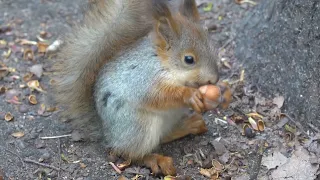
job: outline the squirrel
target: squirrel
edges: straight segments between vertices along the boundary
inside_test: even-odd
[[[86,126],[98,120],[103,138],[114,153],[151,168],[154,174],[175,175],[176,169],[171,157],[158,154],[153,152],[158,145],[170,142],[191,134],[201,134],[207,132],[207,128],[201,114],[205,111],[203,93],[197,88],[209,84],[216,84],[219,80],[219,73],[217,52],[210,41],[208,33],[200,24],[200,19],[195,0],[183,0],[176,14],[170,9],[168,3],[162,0],[94,0],[85,15],[84,22],[73,31],[68,37],[64,47],[61,51],[59,56],[61,60],[55,66],[59,79],[56,84],[55,93],[57,102],[68,107],[62,115],[67,116],[78,125]]]

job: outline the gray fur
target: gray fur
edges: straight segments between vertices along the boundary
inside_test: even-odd
[[[151,152],[159,143],[161,138],[175,127],[175,126],[182,118],[187,110],[172,110],[172,112],[164,112],[147,110],[142,108],[143,101],[150,91],[153,84],[162,78],[166,77],[166,70],[163,69],[157,56],[154,56],[154,50],[149,40],[144,38],[125,51],[120,55],[114,58],[118,60],[106,64],[100,74],[96,84],[95,99],[97,111],[103,122],[103,131],[109,146],[118,151],[125,151],[128,153],[132,153],[134,157],[139,157]],[[157,133],[156,137],[151,137],[153,133],[150,133],[150,130]],[[111,94],[105,102],[105,95]],[[158,126],[152,126],[153,122]],[[103,103],[107,103],[106,107]],[[163,125],[160,124],[163,120]]]

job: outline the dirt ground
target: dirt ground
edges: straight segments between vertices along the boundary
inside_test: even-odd
[[[108,152],[97,143],[78,141],[76,132],[72,134],[72,129],[58,116],[60,110],[54,110],[49,95],[52,82],[50,68],[55,59],[54,54],[43,54],[35,42],[45,39],[49,45],[58,39],[63,39],[63,35],[70,30],[73,24],[80,21],[86,0],[65,1],[61,0],[0,0],[0,136],[0,179],[20,180],[31,179],[75,179],[79,180],[104,179],[117,179],[122,175],[129,179],[164,179],[164,177],[151,175],[148,168],[131,165],[120,174],[109,164]],[[262,96],[253,85],[243,79],[241,68],[233,54],[234,36],[232,25],[238,22],[249,11],[255,6],[251,3],[238,4],[233,0],[197,0],[203,24],[209,29],[219,51],[223,79],[228,79],[233,91],[233,101],[229,109],[208,112],[204,115],[209,131],[202,136],[189,136],[177,141],[161,146],[157,151],[174,158],[174,162],[178,169],[178,179],[184,179],[188,177],[199,180],[207,179],[258,179],[319,179],[320,147],[319,143],[320,137],[318,128],[303,129],[300,123],[285,114],[281,114],[282,97],[278,95],[268,98]],[[265,124],[264,131],[254,131],[249,128],[245,128],[246,132],[243,136],[243,125],[253,121]],[[32,80],[38,80],[44,92],[30,88]],[[48,139],[41,139],[41,137],[56,137]],[[36,96],[37,104],[33,101]],[[255,112],[259,114],[250,114]]]

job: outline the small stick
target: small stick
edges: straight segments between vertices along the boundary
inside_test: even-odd
[[[66,134],[68,135],[53,136],[49,137],[40,137],[40,139],[54,139],[66,137],[71,137],[71,134]]]
[[[251,159],[251,163],[249,168],[250,180],[256,180],[259,174],[261,165],[262,158],[265,150],[264,143],[265,145],[266,140],[261,140],[263,141],[260,141],[256,148],[255,152],[251,155],[256,156]]]
[[[41,163],[38,162],[27,158],[26,159],[25,157],[24,162],[37,164],[37,165],[45,167],[50,168],[57,171],[63,170],[67,172],[71,172],[67,170],[62,168],[58,168],[47,164]]]
[[[58,144],[59,156],[58,155],[59,159],[59,166],[58,164],[60,170],[61,168],[61,142],[59,137],[58,142]],[[58,171],[58,178],[60,178],[60,171]]]
[[[114,163],[110,162],[109,163],[118,174],[121,174],[122,172]]]
[[[24,161],[23,161],[22,157],[17,154],[13,152],[8,149],[5,149],[6,151],[18,157],[22,163],[23,167],[25,166]]]
[[[282,113],[280,114],[286,116],[289,120],[297,126],[302,132],[303,133],[309,137],[308,133],[305,131],[300,123],[293,120],[289,115],[285,113]]]
[[[235,38],[236,37],[231,37],[233,38],[229,38],[219,49],[219,52],[228,46]]]
[[[308,126],[312,129],[318,133],[320,133],[320,130],[316,127],[310,123],[308,123]]]
[[[37,162],[33,160],[26,158],[25,157],[24,161],[30,163],[32,163],[42,166],[53,169],[57,171],[60,171],[60,169],[56,167],[49,165]]]

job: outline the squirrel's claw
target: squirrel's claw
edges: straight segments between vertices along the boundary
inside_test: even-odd
[[[202,101],[203,101],[203,97],[200,91],[199,90],[195,90],[197,91],[194,91],[190,99],[190,104],[193,109],[198,113],[200,113],[204,112],[205,107]]]

